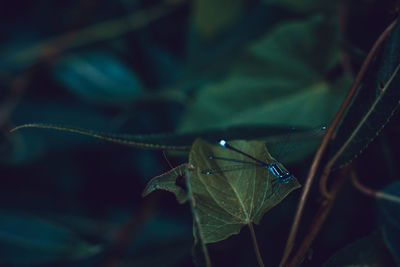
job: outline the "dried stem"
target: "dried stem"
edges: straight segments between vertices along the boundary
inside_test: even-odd
[[[314,217],[310,227],[309,227],[307,234],[300,245],[299,248],[289,260],[286,266],[299,266],[304,259],[306,254],[315,238],[319,232],[323,224],[328,216],[331,209],[334,203],[335,198],[345,181],[349,176],[348,172],[350,167],[342,168],[340,172],[337,176],[337,179],[334,180],[334,184],[332,186],[332,193],[335,197],[331,199],[327,199],[323,200],[320,206],[318,211]]]
[[[298,205],[283,255],[280,266],[284,266],[288,259],[293,248],[301,218],[310,189],[323,155],[331,139],[334,137],[336,129],[343,117],[352,100],[363,77],[369,65],[383,41],[391,31],[396,23],[396,20],[387,27],[387,28],[378,39],[368,55],[355,79],[346,96],[342,104],[327,131],[315,155],[309,171],[307,177],[306,181],[303,187]],[[329,175],[330,169],[328,171],[323,173],[323,177]],[[329,194],[323,194],[326,196]]]
[[[250,222],[248,225],[248,226],[250,230],[252,241],[254,249],[256,255],[257,261],[260,267],[264,267],[265,266],[262,259],[259,248],[255,233],[254,228],[252,223]]]
[[[376,198],[393,202],[400,204],[400,197],[399,197],[389,194],[384,193],[380,191],[376,191],[369,188],[360,183],[360,182],[357,178],[356,172],[353,169],[352,172],[350,174],[352,183],[356,189],[365,194]]]

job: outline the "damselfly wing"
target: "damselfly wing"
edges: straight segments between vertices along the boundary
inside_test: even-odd
[[[276,179],[272,182],[272,194],[274,194],[281,183],[289,183],[294,176],[283,167],[279,162],[275,160],[268,163],[249,154],[237,148],[230,144],[225,140],[221,140],[217,143],[221,146],[243,156],[250,160],[245,160],[239,159],[222,157],[211,155],[208,158],[211,160],[231,162],[235,163],[235,165],[226,166],[219,168],[204,170],[200,173],[210,175],[225,172],[235,171],[256,168],[264,168],[268,170]]]

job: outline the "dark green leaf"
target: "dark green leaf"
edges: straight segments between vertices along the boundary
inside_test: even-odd
[[[314,11],[312,12],[327,10],[332,9],[330,10],[335,9],[338,3],[337,2],[339,1],[331,0],[327,1],[309,0],[298,1],[296,0],[264,0],[262,1],[268,4],[274,4],[287,8],[296,12],[300,12],[302,13],[309,12]]]
[[[365,76],[366,77],[362,84],[359,88],[356,96],[338,130],[336,136],[337,136],[331,150],[333,154],[331,157],[336,158],[335,167],[339,167],[348,163],[363,151],[368,145],[380,132],[397,109],[399,104],[400,96],[400,75],[398,75],[400,67],[400,26],[398,23],[386,43],[382,56],[378,59],[374,65]]]
[[[393,260],[382,239],[382,235],[380,232],[376,232],[368,236],[360,239],[352,243],[335,253],[323,266],[325,267],[348,266],[360,267],[365,266],[383,267],[388,266],[394,266]]]
[[[391,201],[384,199],[379,199],[379,220],[382,230],[385,243],[389,249],[396,261],[399,266],[400,264],[400,201],[400,182],[396,182],[386,187],[382,190],[382,193],[393,196],[397,198],[397,202]]]
[[[193,13],[194,25],[197,30],[203,35],[207,37],[213,37],[220,31],[230,24],[235,21],[242,12],[245,5],[246,1],[242,0],[197,0],[193,2]]]
[[[294,177],[287,183],[279,183],[273,186],[277,182],[275,177],[267,168],[261,167],[247,168],[235,171],[206,174],[207,170],[223,169],[232,165],[231,161],[215,160],[208,159],[212,156],[230,158],[245,161],[250,161],[247,157],[216,145],[211,145],[201,139],[197,139],[192,146],[189,158],[189,165],[192,175],[190,180],[193,197],[193,206],[198,216],[200,229],[204,243],[218,242],[238,233],[243,226],[253,222],[258,224],[265,213],[280,202],[292,191],[300,186]],[[247,141],[239,140],[230,142],[232,146],[253,156],[269,164],[276,160],[268,153],[265,141]],[[147,188],[160,188],[167,189],[173,184],[168,180],[163,184],[162,179],[151,180]],[[151,186],[155,182],[158,186]],[[147,189],[145,193],[151,193]]]
[[[101,250],[99,246],[94,246],[89,244],[70,230],[60,225],[55,224],[49,221],[32,216],[2,212],[0,215],[0,264],[30,264],[28,265],[49,263],[59,261],[67,261],[76,260],[93,255]]]
[[[278,25],[263,37],[250,45],[237,61],[232,71],[223,81],[206,86],[200,90],[188,108],[180,127],[181,132],[201,131],[205,129],[235,126],[244,124],[279,125],[313,127],[329,122],[339,106],[349,83],[347,78],[330,79],[328,74],[339,64],[339,52],[336,45],[336,32],[333,24],[321,17],[315,17],[304,21],[295,21]]]
[[[110,54],[99,51],[82,54],[67,55],[58,60],[55,65],[54,74],[57,79],[76,95],[88,101],[95,102],[102,104],[126,104],[143,94],[143,89],[141,83],[134,73],[125,66],[115,57]]]
[[[181,184],[186,185],[186,179],[185,177],[187,169],[187,164],[183,164],[159,176],[153,178],[147,185],[143,192],[143,196],[146,196],[155,190],[159,189],[168,191],[174,193],[179,203],[185,203],[188,199],[187,193],[185,189]],[[178,180],[183,178],[183,182]]]

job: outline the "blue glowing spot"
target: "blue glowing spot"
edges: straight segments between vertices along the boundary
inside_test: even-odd
[[[221,140],[218,142],[220,146],[221,145],[223,147],[227,146],[226,145],[226,141],[225,140]]]

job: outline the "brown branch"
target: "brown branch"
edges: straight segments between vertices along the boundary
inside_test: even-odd
[[[396,22],[396,20],[388,26],[388,27],[381,36],[380,36],[368,55],[347,94],[325,135],[315,155],[302,190],[300,198],[292,225],[285,248],[283,256],[281,261],[280,266],[284,266],[292,251],[302,215],[310,190],[313,181],[321,161],[323,155],[327,147],[330,140],[334,138],[336,129],[350,104],[363,77],[367,68],[377,52],[377,49],[393,28]],[[323,175],[329,175],[330,169],[329,172],[324,172]]]
[[[159,197],[158,195],[154,195],[146,199],[144,204],[141,208],[138,215],[134,214],[119,230],[116,235],[113,243],[107,253],[103,262],[100,266],[107,267],[114,267],[118,266],[121,259],[124,255],[128,246],[136,236],[143,227],[152,214],[156,207],[158,202]]]
[[[248,227],[249,227],[252,240],[254,250],[256,255],[257,261],[260,267],[264,267],[265,266],[263,262],[263,261],[259,248],[254,229],[253,224],[251,221],[248,225]]]
[[[299,266],[305,258],[305,256],[311,245],[322,227],[323,224],[328,216],[333,205],[336,197],[341,188],[345,181],[349,176],[349,167],[341,169],[332,187],[332,193],[334,197],[330,199],[325,199],[321,204],[318,211],[314,217],[305,237],[300,245],[298,250],[295,253],[289,260],[286,266]]]
[[[360,183],[360,182],[357,178],[356,172],[353,169],[350,174],[352,183],[356,189],[357,189],[361,192],[369,196],[371,196],[377,199],[380,199],[389,201],[394,202],[400,204],[400,197],[395,196],[390,194],[383,193],[382,191],[376,191],[367,187]]]
[[[154,7],[138,11],[125,17],[114,19],[88,26],[78,30],[68,32],[56,37],[51,38],[43,42],[36,44],[21,51],[13,55],[8,59],[15,64],[20,64],[23,62],[29,62],[33,65],[42,60],[51,59],[56,55],[67,50],[94,43],[111,39],[127,33],[145,26],[151,23],[174,10],[172,7],[165,4],[161,4]]]
[[[344,112],[350,104],[369,66],[375,57],[379,49],[390,33],[396,24],[397,20],[396,20],[391,23],[379,37],[373,46],[363,63],[360,70],[357,75],[353,83],[347,96],[341,107],[343,107],[343,111],[340,115],[338,122],[340,122],[344,114]],[[325,166],[320,181],[320,191],[323,196],[329,199],[331,196],[327,189],[327,183],[328,177],[335,162],[341,155],[345,149],[341,147],[341,150],[333,156]],[[339,114],[341,110],[335,116],[335,120]],[[351,98],[347,99],[350,94],[351,92]],[[343,105],[346,102],[346,106]]]

